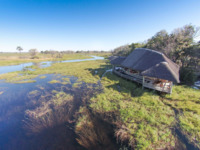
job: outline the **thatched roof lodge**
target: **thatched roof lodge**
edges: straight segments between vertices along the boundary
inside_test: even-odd
[[[127,79],[140,83],[145,87],[156,90],[168,93],[172,93],[172,89],[173,83],[179,83],[179,66],[173,62],[162,53],[153,50],[142,48],[138,48],[133,51],[130,55],[126,57],[114,56],[110,57],[110,61],[113,66],[113,72],[118,75]]]

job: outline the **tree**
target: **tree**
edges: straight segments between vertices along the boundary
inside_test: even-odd
[[[137,48],[140,48],[145,47],[144,41],[143,43],[133,43],[129,45],[130,49],[130,53],[129,51],[128,55]]]
[[[16,51],[17,49],[20,53],[21,55],[21,51],[24,49],[20,46],[17,46]]]
[[[169,37],[168,33],[164,30],[160,30],[162,31],[157,32],[152,38],[148,39],[146,46],[146,48],[147,48],[159,51],[166,54],[167,55],[169,55],[171,47],[171,46],[167,44],[171,43],[169,41]]]
[[[37,49],[30,49],[29,52],[31,56],[32,59],[38,58],[36,59],[40,58],[37,56],[38,52]]]
[[[146,48],[154,49],[163,53],[166,55],[175,62],[179,63],[181,55],[182,57],[183,51],[183,50],[189,48],[191,45],[192,47],[194,37],[196,34],[197,30],[198,29],[191,25],[189,25],[183,26],[185,27],[175,29],[171,34],[169,34],[164,30],[162,30],[154,35],[153,37],[149,39],[146,45]]]
[[[145,46],[145,44],[143,43],[133,43],[129,45],[128,44],[124,45],[118,47],[113,50],[113,55],[122,56],[126,56],[130,54],[135,48],[140,48]]]
[[[129,53],[131,49],[128,44],[124,45],[123,45],[114,49],[113,53],[114,55],[125,56],[129,54],[127,53]]]

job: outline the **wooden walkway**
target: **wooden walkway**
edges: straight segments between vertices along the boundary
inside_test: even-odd
[[[120,73],[119,71],[113,70],[114,73],[119,76],[127,79],[138,83],[142,84],[143,80],[143,77],[138,75],[131,76],[126,74]]]
[[[143,87],[144,87],[155,90],[167,93],[171,93],[172,85],[170,86],[166,86],[160,87],[162,86],[157,86],[151,83],[146,83],[144,82],[143,84],[143,76],[137,75],[135,75],[131,76],[124,73],[122,73],[113,69],[113,72],[117,75],[123,78],[139,83],[143,85]]]

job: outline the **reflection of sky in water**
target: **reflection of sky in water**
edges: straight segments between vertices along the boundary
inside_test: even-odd
[[[23,128],[23,121],[25,118],[25,111],[29,109],[31,110],[36,105],[32,105],[33,100],[29,96],[29,92],[37,90],[43,95],[47,94],[53,90],[62,91],[64,88],[66,93],[71,93],[74,97],[78,96],[85,86],[85,83],[82,83],[82,86],[77,90],[74,89],[73,84],[79,82],[77,77],[69,76],[64,77],[60,75],[46,74],[48,75],[41,75],[34,79],[37,82],[31,83],[17,84],[4,82],[4,80],[0,80],[0,150],[24,150],[28,149],[31,150],[44,149],[53,150],[62,145],[63,147],[71,149],[82,149],[77,143],[75,139],[76,138],[74,132],[66,127],[66,124],[62,125],[58,128],[48,130],[48,135],[41,133],[39,135],[29,136],[26,135],[26,131]],[[94,56],[90,59],[82,59],[62,61],[57,62],[49,61],[37,63],[27,63],[18,65],[10,66],[4,66],[0,67],[0,74],[9,72],[18,71],[25,69],[31,69],[27,67],[34,65],[40,68],[50,67],[52,63],[73,62],[77,62],[94,60],[105,59],[102,57],[98,57]],[[62,78],[69,78],[70,82],[64,85],[59,83],[51,84],[47,82],[52,80],[56,80],[63,81]],[[46,78],[41,79],[40,76],[46,76]],[[56,132],[60,129],[61,131]],[[56,144],[53,143],[56,142]]]
[[[0,74],[11,72],[17,71],[21,71],[27,67],[34,66],[36,66],[40,68],[43,68],[51,66],[52,63],[60,63],[65,62],[63,63],[70,62],[79,62],[86,61],[97,60],[101,60],[105,58],[103,57],[95,56],[91,56],[94,58],[84,59],[78,59],[72,60],[56,61],[47,61],[38,63],[34,63],[30,62],[31,63],[26,63],[18,65],[4,66],[0,66]]]
[[[40,137],[34,138],[38,135],[31,136],[27,136],[23,128],[23,122],[25,111],[29,109],[33,109],[33,107],[37,107],[32,105],[32,100],[29,96],[28,93],[34,90],[38,90],[43,96],[53,90],[61,91],[63,86],[64,87],[69,89],[67,92],[71,91],[73,84],[77,82],[77,78],[72,76],[66,76],[64,77],[60,75],[47,74],[45,79],[41,79],[39,75],[35,80],[38,82],[32,83],[18,84],[10,83],[6,83],[1,80],[0,83],[0,92],[4,92],[0,96],[0,150],[5,150],[9,149],[14,150],[23,150],[31,146],[28,144],[32,144],[34,146],[39,144],[37,143],[33,143]],[[73,147],[71,148],[76,150],[76,142],[74,146],[75,137],[72,139],[67,139],[66,134],[72,135],[68,138],[72,138],[75,134],[71,131],[68,131],[65,125],[63,130],[67,130],[65,132],[64,138],[69,141],[68,145]],[[69,84],[63,85],[59,83],[51,84],[47,82],[53,80],[57,80],[62,81],[62,78],[69,78],[70,80]],[[59,140],[63,136],[56,135]],[[49,142],[48,140],[46,141],[37,141],[40,142]],[[31,147],[33,150],[38,149],[38,145],[36,149]],[[48,138],[56,138],[52,136]],[[42,140],[45,140],[44,136]],[[64,140],[60,140],[61,143]],[[52,143],[46,144],[51,145]],[[40,75],[43,76],[45,75]]]

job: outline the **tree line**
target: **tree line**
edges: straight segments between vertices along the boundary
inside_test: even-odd
[[[175,29],[170,33],[169,34],[166,30],[162,30],[156,33],[156,34],[146,41],[141,43],[136,43],[128,44],[118,47],[113,50],[113,55],[124,56],[126,56],[130,54],[136,48],[147,48],[155,50],[163,53],[169,58],[180,66],[180,78],[182,82],[187,82],[191,83],[194,82],[197,74],[200,75],[200,41],[196,42],[193,40],[198,37],[200,32],[199,28],[192,25],[186,25],[182,27]]]

